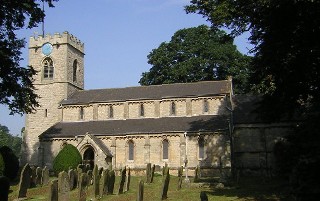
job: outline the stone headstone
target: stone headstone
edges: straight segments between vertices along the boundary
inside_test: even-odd
[[[126,177],[125,190],[125,191],[129,191],[131,178],[131,171],[129,166],[128,168]]]
[[[34,166],[29,167],[31,168],[31,178],[29,187],[31,188],[36,187],[36,167]]]
[[[151,163],[148,163],[146,169],[146,183],[151,183]]]
[[[165,166],[163,172],[163,178],[162,185],[161,198],[162,200],[167,199],[167,194],[169,186],[170,179],[169,168],[170,167]]]
[[[107,168],[105,171],[104,169],[101,176],[100,189],[99,187],[100,191],[100,197],[102,197],[108,193],[108,189],[109,175],[109,171]]]
[[[93,178],[93,171],[92,170],[88,170],[87,173],[89,181],[89,184],[92,185],[93,183],[92,176]]]
[[[120,183],[119,187],[118,194],[122,194],[124,189],[124,186],[126,178],[126,167],[124,167],[121,171],[121,176]]]
[[[151,183],[153,183],[154,176],[155,170],[155,163],[152,167],[151,172]]]
[[[77,188],[79,188],[80,178],[81,174],[84,173],[82,169],[78,167],[77,170],[77,178],[78,176]]]
[[[81,201],[86,201],[87,195],[87,189],[88,181],[88,177],[87,173],[81,173],[79,177],[79,181],[78,196],[78,200]]]
[[[68,201],[69,199],[70,185],[69,178],[68,174],[64,171],[63,171],[59,173],[58,178],[58,197],[59,201]]]
[[[21,172],[20,180],[19,184],[18,193],[18,199],[21,198],[25,198],[27,193],[27,190],[30,186],[31,175],[31,171],[32,171],[28,163],[23,167],[23,168]]]
[[[51,181],[49,187],[49,201],[58,201],[58,181],[59,180],[55,179]]]
[[[139,201],[143,201],[144,188],[144,184],[143,180],[140,180],[139,183],[138,191],[137,195],[137,199],[135,200]]]
[[[48,185],[49,181],[49,169],[45,166],[42,171],[42,179],[41,184],[44,185]]]
[[[0,176],[0,200],[3,201],[8,201],[8,197],[10,186],[10,182],[8,178],[4,176]]]
[[[43,185],[41,184],[42,178],[42,168],[41,167],[37,167],[36,170],[36,178],[35,182],[36,180],[36,185]]]
[[[178,190],[180,190],[182,186],[182,182],[183,178],[182,180],[183,172],[183,167],[182,166],[178,168]]]
[[[198,182],[200,178],[200,168],[198,165],[195,169],[195,171],[194,182]]]
[[[74,189],[76,185],[75,180],[75,173],[73,169],[69,169],[68,174],[70,186],[70,190],[73,190]]]
[[[109,171],[109,175],[108,190],[108,194],[113,194],[114,188],[115,178],[115,174],[114,170],[110,170],[112,171]]]
[[[94,194],[96,198],[99,197],[99,183],[100,179],[99,170],[97,165],[96,164],[93,170],[93,182]]]

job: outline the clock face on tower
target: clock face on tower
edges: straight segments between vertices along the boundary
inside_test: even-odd
[[[42,53],[47,56],[51,54],[53,49],[53,48],[52,44],[48,43],[44,43],[46,44],[43,44],[42,49]]]

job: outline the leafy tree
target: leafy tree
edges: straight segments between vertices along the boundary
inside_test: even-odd
[[[21,50],[25,45],[25,40],[17,38],[15,31],[25,28],[26,23],[28,29],[37,26],[43,19],[45,15],[39,3],[34,0],[4,0],[0,2],[0,104],[7,104],[12,113],[30,113],[38,104],[36,100],[37,96],[34,92],[34,87],[32,83],[32,76],[36,74],[35,70],[31,66],[27,67],[21,67],[18,63],[22,60],[21,55]],[[43,0],[53,7],[52,0]]]
[[[12,181],[13,180],[17,177],[19,169],[19,162],[18,158],[8,146],[4,146],[0,147],[0,154],[2,155],[5,166],[3,174],[7,177]]]
[[[233,76],[234,83],[236,92],[245,92],[248,88],[248,84],[247,79],[250,73],[249,64],[251,58],[241,54],[233,43],[233,39],[227,36],[226,32],[216,29],[212,29],[205,25],[202,25],[197,27],[178,30],[172,37],[170,42],[163,42],[157,49],[153,49],[151,53],[148,56],[148,63],[152,65],[151,69],[147,72],[144,72],[139,82],[142,85],[154,85],[166,83],[174,83],[181,82],[181,83],[202,81],[227,79],[228,76]]]
[[[186,6],[186,12],[191,13],[200,13],[217,28],[226,27],[232,30],[231,35],[236,36],[246,31],[251,32],[250,42],[255,46],[251,51],[256,54],[253,59],[253,75],[251,79],[255,90],[260,93],[264,93],[264,100],[261,104],[260,112],[270,119],[275,120],[285,117],[286,118],[299,117],[301,121],[291,135],[286,138],[283,145],[279,146],[277,151],[281,153],[283,160],[279,161],[290,178],[292,190],[299,200],[313,200],[319,196],[320,188],[318,182],[314,180],[320,176],[318,169],[320,162],[320,139],[318,133],[320,133],[320,75],[320,42],[319,38],[320,32],[320,1],[308,0],[284,0],[280,1],[272,0],[250,0],[244,1],[222,0],[192,0],[190,5]]]
[[[0,147],[3,146],[7,146],[11,148],[13,152],[16,156],[20,156],[20,154],[22,139],[20,137],[16,136],[12,136],[10,133],[9,129],[7,127],[0,124]]]

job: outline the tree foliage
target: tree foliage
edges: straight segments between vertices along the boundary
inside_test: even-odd
[[[62,171],[68,171],[70,167],[74,169],[76,169],[78,165],[82,162],[82,158],[77,148],[70,144],[66,144],[63,148],[58,154],[55,158],[53,162],[53,169],[57,174]]]
[[[253,75],[251,79],[256,91],[264,94],[264,100],[261,104],[260,112],[270,119],[275,120],[285,117],[287,119],[299,117],[300,122],[291,134],[287,136],[282,145],[276,146],[281,169],[290,177],[291,186],[298,200],[312,200],[319,196],[320,188],[318,182],[314,179],[320,176],[318,169],[320,162],[320,139],[318,133],[320,133],[320,67],[320,42],[319,38],[320,32],[320,1],[308,0],[285,0],[281,1],[271,0],[251,0],[245,1],[221,0],[192,0],[190,5],[186,6],[186,11],[203,15],[216,28],[226,27],[232,30],[231,35],[236,36],[246,31],[251,32],[250,42],[255,46],[251,51],[256,54],[253,59]]]
[[[19,157],[20,155],[21,146],[22,140],[20,137],[16,136],[12,136],[10,133],[9,129],[7,127],[0,124],[0,147],[5,146],[6,146],[10,147],[15,155]]]
[[[12,113],[30,113],[38,104],[36,100],[37,96],[34,92],[34,87],[32,83],[32,76],[36,74],[35,70],[31,66],[27,67],[21,67],[19,63],[22,60],[21,55],[21,50],[25,45],[25,40],[17,38],[16,31],[25,27],[30,28],[37,26],[41,22],[45,15],[40,5],[41,1],[38,2],[34,0],[5,0],[0,2],[0,104],[7,104]],[[51,6],[53,0],[43,0]]]
[[[200,25],[202,26],[178,30],[172,37],[170,41],[161,43],[157,49],[153,49],[148,56],[148,63],[152,65],[151,69],[147,72],[144,72],[139,82],[142,85],[154,85],[168,83],[181,83],[203,81],[227,79],[228,76],[233,76],[236,92],[245,92],[248,88],[247,79],[250,71],[249,67],[250,57],[241,54],[233,43],[233,39],[227,36],[226,32],[216,29],[212,29],[205,25]]]
[[[12,181],[17,177],[19,169],[19,161],[17,156],[13,153],[12,149],[7,146],[3,146],[1,147],[0,148],[0,153],[2,156],[5,166],[3,174],[7,177]]]

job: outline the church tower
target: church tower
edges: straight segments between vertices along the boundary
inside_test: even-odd
[[[77,90],[83,90],[84,86],[84,44],[75,37],[67,32],[63,32],[62,34],[57,33],[53,35],[39,36],[31,37],[29,44],[29,65],[33,67],[38,73],[33,77],[34,81],[33,82],[36,89],[35,92],[39,97],[38,101],[40,106],[36,108],[34,113],[26,115],[26,129],[23,138],[23,145],[21,161],[21,166],[28,162],[29,164],[42,166],[43,156],[38,137],[39,135],[58,122],[62,121],[62,110],[60,107],[60,103],[62,100],[67,98]]]

